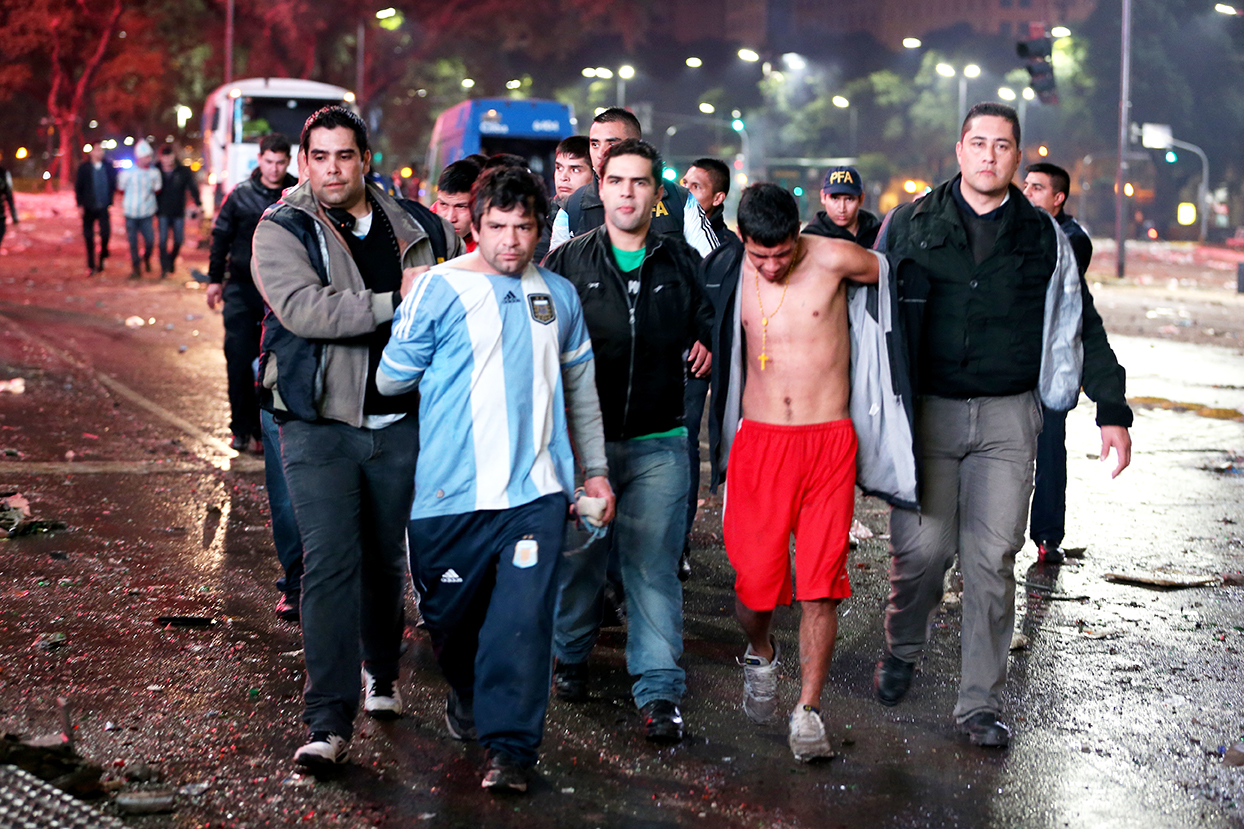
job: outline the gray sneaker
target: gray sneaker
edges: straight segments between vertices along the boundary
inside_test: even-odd
[[[822,720],[818,710],[809,705],[799,705],[791,714],[789,720],[789,744],[796,761],[807,762],[818,759],[828,759],[836,756],[830,747]]]
[[[765,723],[772,719],[777,709],[777,670],[780,659],[780,647],[775,637],[770,638],[775,653],[770,661],[756,655],[749,646],[743,658],[738,661],[744,670],[744,691],[742,707],[746,715],[756,723]]]

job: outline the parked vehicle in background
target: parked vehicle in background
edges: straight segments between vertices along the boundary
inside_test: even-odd
[[[550,100],[493,98],[466,100],[443,112],[436,121],[429,146],[426,179],[431,186],[446,166],[471,154],[480,153],[491,156],[500,153],[511,153],[527,159],[529,168],[544,179],[549,193],[554,192],[553,179],[555,149],[560,140],[576,133],[573,110],[569,105]],[[429,185],[428,200],[436,196]]]
[[[305,120],[321,107],[332,104],[342,104],[355,109],[353,93],[345,88],[309,80],[286,78],[252,78],[235,81],[217,88],[208,97],[203,110],[203,155],[206,175],[203,179],[202,201],[205,208],[217,209],[232,188],[249,177],[257,165],[259,140],[271,132],[281,132],[296,148]],[[297,152],[295,148],[289,171],[297,177]]]

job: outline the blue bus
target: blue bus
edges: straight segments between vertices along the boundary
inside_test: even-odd
[[[571,106],[550,100],[493,98],[467,100],[448,109],[438,117],[433,130],[427,158],[427,175],[429,199],[434,197],[433,188],[444,167],[471,154],[480,153],[490,156],[501,153],[511,153],[527,159],[530,169],[544,179],[549,193],[555,192],[553,184],[555,146],[564,138],[575,134],[575,120]]]

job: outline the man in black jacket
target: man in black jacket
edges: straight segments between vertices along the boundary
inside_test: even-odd
[[[157,154],[163,180],[162,187],[157,196],[157,245],[159,249],[161,266],[161,278],[165,278],[174,271],[177,258],[184,241],[187,195],[193,202],[196,209],[201,208],[200,197],[192,170],[181,162],[172,146],[165,144]],[[198,213],[192,213],[192,218]]]
[[[108,247],[111,232],[109,210],[117,189],[117,173],[111,163],[107,161],[105,148],[97,144],[91,147],[88,160],[82,163],[78,168],[75,185],[75,196],[80,215],[82,219],[88,266],[88,276],[103,271],[105,259],[109,256]],[[97,259],[94,239],[96,223],[99,229],[99,250]]]
[[[1065,532],[1067,470],[1065,440],[1066,413],[1043,407],[1043,429],[1038,439],[1033,496],[1030,520],[1030,536],[1037,546],[1039,562],[1060,565],[1065,559],[1065,552],[1061,546]],[[1051,163],[1042,162],[1027,166],[1023,192],[1034,205],[1044,209],[1052,215],[1068,238],[1075,256],[1080,277],[1082,300],[1086,317],[1091,314],[1099,319],[1085,277],[1093,252],[1092,241],[1075,219],[1063,209],[1069,191],[1070,177],[1065,169]]]
[[[251,177],[234,188],[221,207],[213,226],[206,300],[210,310],[223,303],[224,342],[231,413],[232,449],[262,454],[261,431],[258,399],[255,388],[254,362],[259,356],[265,304],[251,277],[251,251],[254,232],[265,210],[280,199],[283,190],[298,183],[287,171],[290,160],[290,142],[281,134],[272,134],[261,140],[258,165]]]
[[[587,660],[599,630],[606,567],[611,547],[618,553],[628,604],[627,666],[636,681],[632,690],[649,741],[678,742],[684,733],[678,704],[685,692],[685,673],[678,663],[682,653],[682,591],[676,570],[686,531],[685,501],[689,481],[683,392],[688,348],[691,374],[705,376],[712,362],[705,346],[713,320],[694,277],[699,258],[685,242],[652,231],[651,210],[661,197],[662,161],[653,146],[630,138],[615,145],[602,160],[600,192],[606,224],[551,251],[545,267],[570,279],[580,295],[596,361],[596,380],[604,422],[610,481],[619,506],[611,537],[563,560],[554,641],[556,694],[564,700],[580,701],[586,698]]]
[[[804,228],[803,233],[851,241],[868,248],[872,247],[880,227],[880,221],[873,213],[862,209],[864,194],[861,177],[855,166],[830,167],[824,176],[820,200],[824,209],[818,212],[816,218]]]
[[[957,555],[963,575],[960,692],[954,714],[959,727],[976,745],[1006,747],[1011,733],[1000,717],[1014,617],[1014,556],[1022,546],[1041,416],[1038,382],[1057,345],[1042,328],[1052,273],[1060,277],[1058,258],[1061,231],[1011,183],[1021,159],[1019,118],[1013,108],[993,102],[975,105],[966,115],[956,153],[962,173],[916,202],[894,210],[876,242],[894,268],[917,377],[914,431],[920,474],[920,510],[896,508],[891,513],[891,590],[885,618],[887,649],[875,672],[875,687],[880,703],[895,706],[908,690],[927,635],[929,618],[942,599],[944,575]],[[1113,447],[1117,455],[1116,476],[1129,464],[1131,412],[1124,395],[1125,373],[1117,362],[1098,319],[1083,315],[1083,387],[1096,404],[1104,459]]]

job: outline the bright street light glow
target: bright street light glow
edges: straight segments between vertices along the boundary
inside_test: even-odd
[[[798,71],[805,69],[807,65],[806,61],[803,56],[792,52],[783,54],[782,59],[789,70]]]
[[[970,64],[964,67],[963,72],[964,76],[971,78],[975,78],[979,76],[981,72],[980,66],[974,64]]]
[[[352,103],[356,100],[356,95],[351,91],[347,91],[343,96],[344,101]]]
[[[839,95],[834,95],[831,100],[834,106],[841,108],[847,108],[849,105],[849,100],[843,96]]]
[[[595,68],[589,67],[585,67],[581,72],[582,76],[586,78],[592,78],[596,76],[596,72]]]
[[[748,62],[757,62],[760,58],[759,54],[754,50],[746,48],[738,49],[737,55],[741,59]]]
[[[15,158],[20,160],[26,158],[28,154],[28,151],[26,147],[19,147],[15,153]]]
[[[1183,226],[1189,226],[1195,224],[1197,220],[1196,205],[1189,202],[1182,202],[1177,207],[1177,222]]]
[[[83,153],[89,153],[93,149],[93,145],[89,143],[83,145]]]
[[[635,74],[635,70],[633,66],[627,65],[622,65],[618,71],[618,75],[621,79],[626,80],[632,79]]]
[[[376,19],[384,20],[393,17],[397,15],[397,9],[390,7],[377,11],[375,14]]]
[[[1215,5],[1215,10],[1220,13],[1228,15],[1236,15],[1240,13],[1232,6],[1227,4],[1220,3]]]
[[[1056,26],[1050,32],[1051,36],[1058,38],[1067,37],[1071,35],[1070,29],[1064,26]]]
[[[135,142],[134,136],[127,136],[123,142],[125,146],[132,146]]]
[[[192,111],[189,107],[182,105],[178,105],[176,108],[176,117],[179,129],[184,129],[186,124],[189,122],[192,117]]]
[[[522,81],[517,79],[513,79],[506,82],[506,88],[511,90],[515,90],[519,89],[522,85]]]
[[[461,86],[465,89],[469,89],[475,87],[475,81],[470,78],[464,78],[461,82]]]
[[[1004,100],[1011,101],[1016,100],[1016,94],[1012,89],[1005,87],[998,89],[998,96]]]
[[[597,67],[595,70],[595,76],[600,79],[611,79],[613,76],[613,71],[605,67]]]
[[[707,114],[711,114],[715,112],[715,107],[711,103],[703,102],[699,104],[699,109],[701,113]]]
[[[1037,150],[1039,156],[1044,157],[1048,156],[1049,152],[1048,147],[1044,145],[1040,145]]]
[[[1036,96],[1034,91],[1029,87],[1025,87],[1022,93],[1024,99],[1029,101],[1033,100]]]
[[[665,180],[672,181],[676,181],[678,177],[677,171],[672,168],[666,167],[663,172],[662,176]]]
[[[935,68],[938,74],[944,77],[953,77],[956,73],[954,68],[948,64],[944,63],[938,63]]]
[[[740,118],[735,118],[732,122],[731,126],[735,131],[742,132],[745,127],[744,123]]]
[[[700,68],[702,65],[702,60],[698,57],[691,56],[687,58],[685,62],[688,67],[693,68]]]
[[[904,48],[915,49],[922,47],[922,42],[919,38],[911,37],[903,38],[902,44]]]

